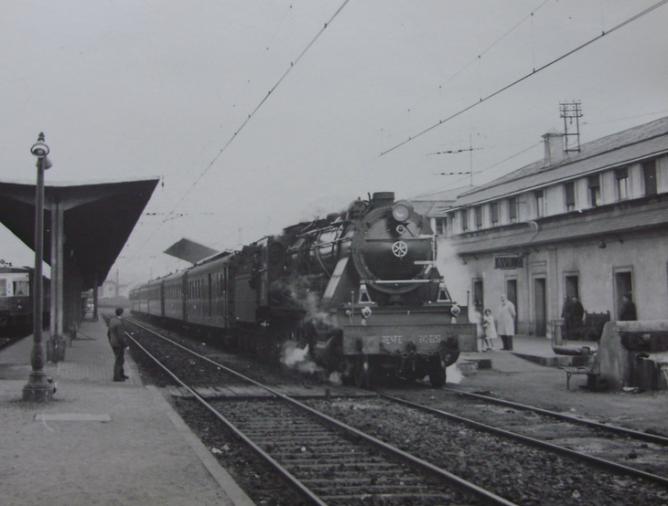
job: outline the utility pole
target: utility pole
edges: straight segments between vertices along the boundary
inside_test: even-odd
[[[560,117],[564,119],[564,152],[580,152],[580,129],[579,118],[583,116],[580,102],[578,101],[567,103],[560,103]],[[573,121],[575,118],[575,132],[572,131]],[[569,132],[569,124],[571,128]],[[570,139],[574,137],[574,141]]]

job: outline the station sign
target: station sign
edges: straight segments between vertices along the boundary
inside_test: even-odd
[[[523,258],[518,255],[500,255],[494,257],[495,267],[497,269],[515,269],[523,267]]]

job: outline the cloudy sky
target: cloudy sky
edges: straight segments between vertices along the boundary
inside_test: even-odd
[[[668,115],[668,4],[633,20],[660,0],[226,0],[8,0],[0,7],[0,130],[0,180],[35,182],[35,161],[29,150],[40,131],[45,132],[54,167],[46,173],[47,182],[94,182],[156,177],[163,178],[111,273],[125,283],[144,281],[188,265],[161,253],[183,236],[220,250],[238,247],[297,222],[343,209],[351,200],[375,191],[394,191],[400,199],[468,184],[469,176],[440,176],[439,172],[473,171],[473,184],[485,183],[542,157],[541,135],[552,129],[563,130],[558,103],[579,100],[583,108],[581,135],[585,142]],[[0,257],[17,265],[32,265],[34,254],[0,225]],[[541,71],[549,63],[605,33],[611,32]],[[525,76],[531,76],[488,100],[484,99]],[[471,147],[475,150],[459,154],[432,154]]]

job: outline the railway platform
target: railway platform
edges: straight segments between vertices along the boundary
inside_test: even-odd
[[[114,356],[108,343],[105,323],[84,321],[75,340],[67,346],[65,361],[46,365],[45,370],[58,384],[54,400],[48,403],[25,403],[21,401],[22,391],[31,371],[30,354],[33,344],[33,337],[26,338],[0,352],[0,424],[2,431],[0,442],[0,504],[9,506],[117,504],[121,505],[253,505],[251,501],[182,420],[156,388],[143,385],[136,366],[126,353],[126,372],[131,378],[123,383],[111,382]],[[50,337],[45,331],[44,342]]]

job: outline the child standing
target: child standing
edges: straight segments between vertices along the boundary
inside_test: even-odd
[[[494,349],[493,342],[498,336],[496,331],[494,319],[492,313],[490,309],[485,309],[483,318],[483,322],[484,338],[483,343],[488,347],[482,350],[485,351],[492,350]]]

